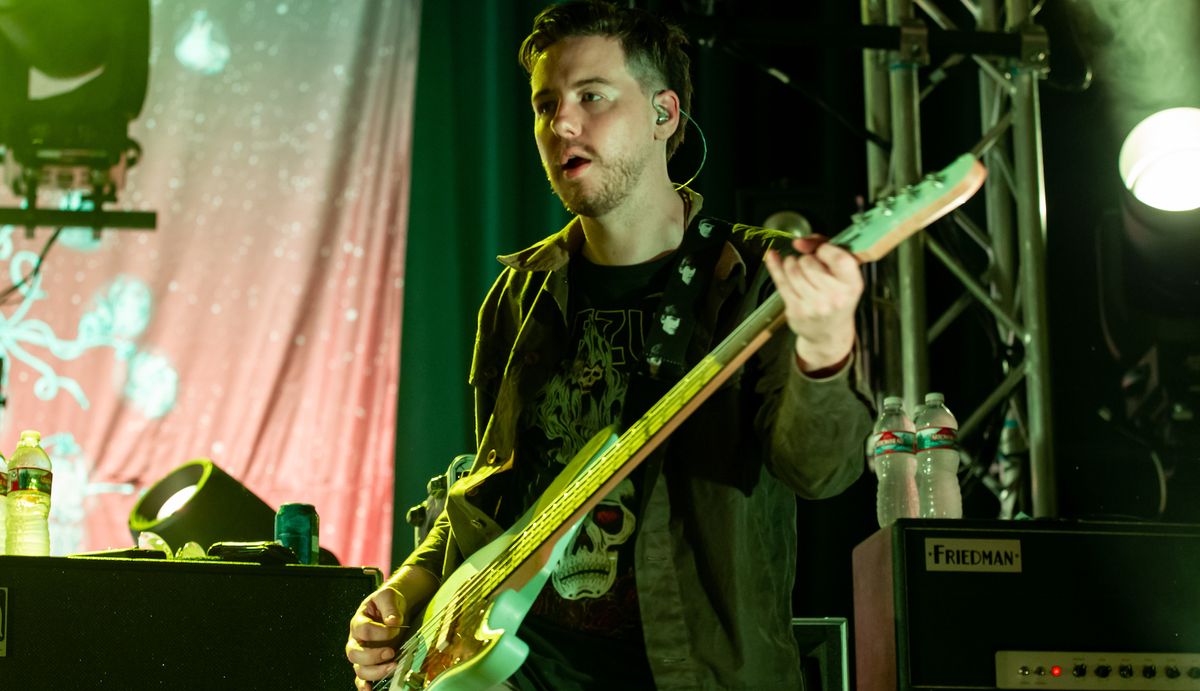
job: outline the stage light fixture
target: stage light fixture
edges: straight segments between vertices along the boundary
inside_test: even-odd
[[[1172,108],[1149,115],[1131,130],[1121,148],[1117,167],[1122,184],[1119,222],[1115,217],[1100,229],[1099,250],[1102,323],[1110,348],[1117,360],[1129,368],[1121,378],[1126,419],[1144,432],[1159,449],[1186,450],[1200,442],[1200,318],[1200,167],[1200,108]]]
[[[1149,116],[1132,129],[1121,147],[1117,168],[1124,186],[1122,202],[1123,221],[1129,283],[1128,287],[1138,294],[1132,298],[1137,305],[1153,314],[1195,318],[1200,300],[1200,181],[1200,108],[1171,108]]]
[[[1123,143],[1119,157],[1119,170],[1126,189],[1140,202],[1150,207],[1169,212],[1182,212],[1200,209],[1200,135],[1200,108],[1180,107],[1160,111],[1146,118],[1133,128]],[[1194,228],[1193,232],[1200,232],[1200,228]]]
[[[273,539],[275,511],[260,498],[208,459],[197,459],[181,465],[151,487],[136,503],[129,517],[129,528],[136,544],[141,532],[151,532],[163,538],[172,549],[177,549],[187,542],[196,542],[206,549],[213,543],[223,541],[260,541]]]
[[[171,550],[177,550],[188,542],[195,542],[205,549],[218,542],[260,542],[273,540],[276,510],[209,459],[196,459],[185,463],[169,473],[144,493],[132,509],[128,523],[135,545],[143,531],[162,537]],[[338,564],[337,558],[325,548],[320,549],[320,564]]]
[[[128,136],[128,126],[142,109],[148,84],[150,29],[150,0],[0,0],[0,146],[4,148],[5,181],[17,196],[24,199],[24,211],[5,209],[0,222],[31,226],[66,225],[154,228],[153,213],[104,214],[99,209],[103,203],[113,201],[125,182],[126,172],[140,157],[140,146]],[[38,210],[38,190],[83,191],[94,202],[96,211],[86,213]]]

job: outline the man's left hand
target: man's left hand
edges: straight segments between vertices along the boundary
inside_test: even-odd
[[[850,357],[855,339],[855,312],[863,290],[863,280],[857,259],[845,249],[829,243],[819,235],[792,240],[798,255],[782,257],[774,250],[767,251],[766,266],[783,300],[788,326],[796,336],[795,349],[801,371],[809,374],[839,370]]]

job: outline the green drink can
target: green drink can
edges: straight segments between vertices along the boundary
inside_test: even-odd
[[[288,503],[280,506],[276,514],[274,527],[275,541],[290,549],[295,553],[300,564],[314,565],[318,563],[319,553],[319,517],[313,505],[301,503]]]

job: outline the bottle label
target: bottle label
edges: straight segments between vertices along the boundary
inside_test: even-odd
[[[927,427],[919,430],[916,434],[917,450],[945,448],[956,448],[956,442],[957,432],[954,428],[940,427]]]
[[[7,488],[9,492],[13,492],[30,490],[40,492],[48,495],[51,494],[52,478],[52,472],[48,470],[37,468],[22,467],[9,469]]]
[[[905,431],[883,431],[878,435],[874,449],[875,456],[893,453],[903,452],[910,453],[914,452],[915,437],[914,433]]]

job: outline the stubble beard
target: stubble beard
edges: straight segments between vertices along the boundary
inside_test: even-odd
[[[598,184],[591,192],[586,191],[582,185],[566,181],[559,185],[547,170],[547,176],[553,190],[570,214],[594,218],[602,216],[617,208],[630,194],[639,182],[645,169],[645,160],[630,156],[610,159],[602,159],[596,158],[591,161],[592,169],[588,171],[593,177],[599,177]]]

